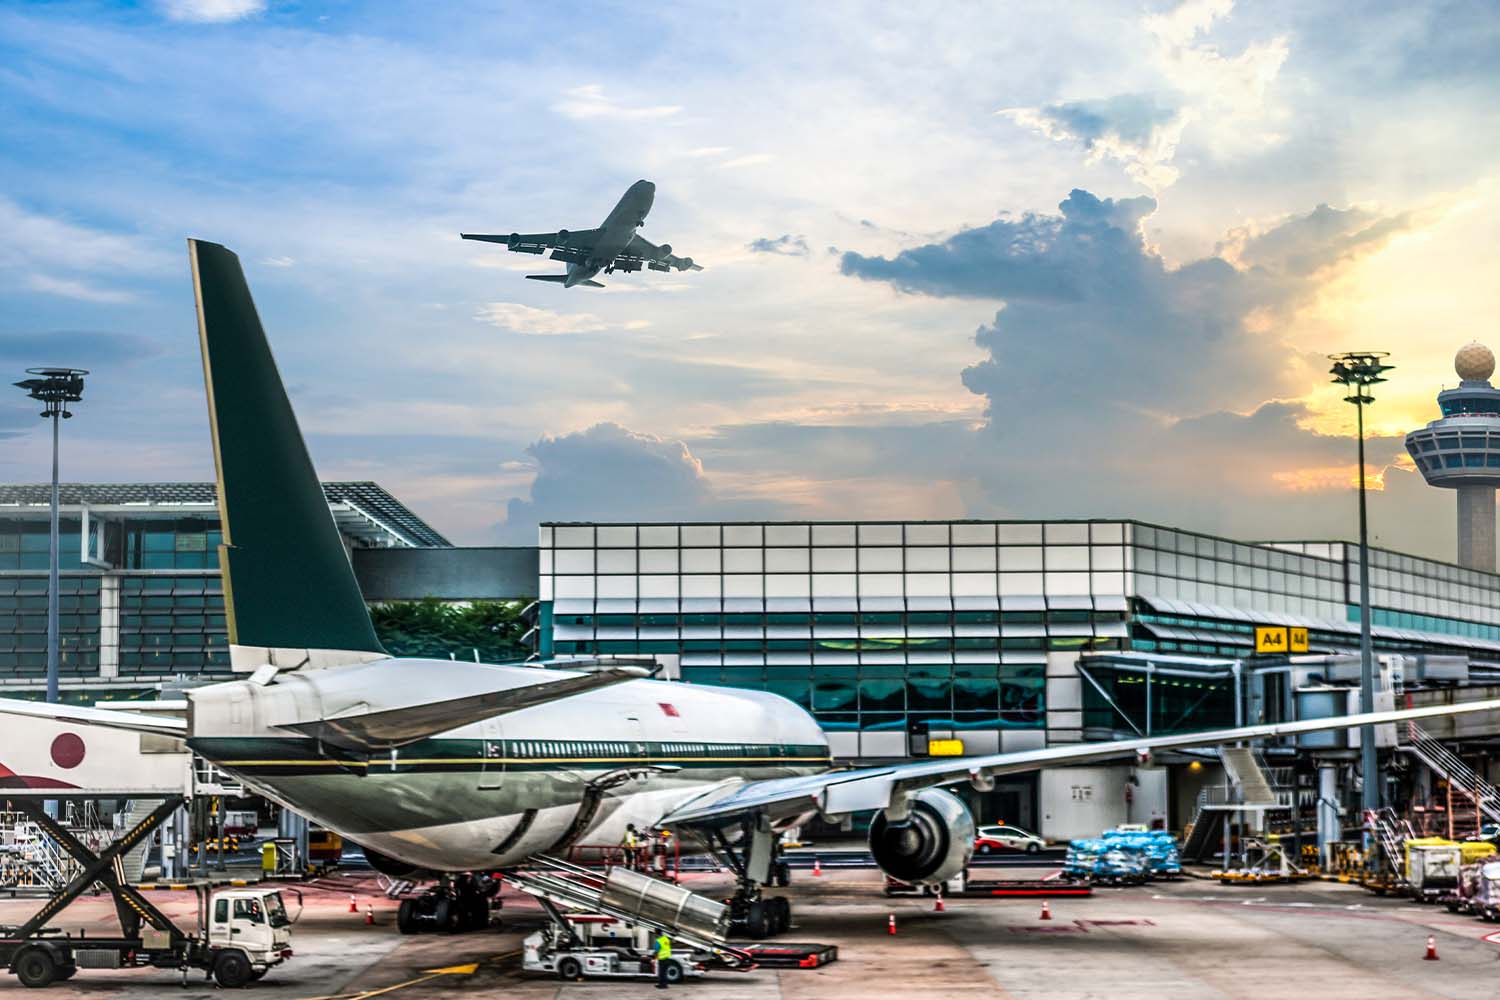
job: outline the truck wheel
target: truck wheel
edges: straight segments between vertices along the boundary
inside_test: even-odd
[[[564,957],[558,963],[557,968],[559,978],[564,981],[574,981],[582,978],[582,967],[578,960],[572,957]]]
[[[404,935],[410,935],[418,932],[415,917],[415,903],[414,899],[406,898],[399,903],[396,922],[399,932]]]
[[[44,948],[35,947],[25,951],[15,964],[15,971],[21,983],[27,987],[40,988],[48,986],[57,979],[58,969],[57,964],[52,954]]]
[[[684,977],[684,971],[682,965],[674,959],[667,959],[665,962],[665,980],[670,984],[680,983]]]
[[[216,984],[222,988],[238,988],[247,984],[250,980],[253,969],[248,959],[243,952],[236,950],[226,950],[219,953],[213,964],[212,974]]]

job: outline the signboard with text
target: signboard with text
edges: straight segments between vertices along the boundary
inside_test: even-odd
[[[1266,626],[1256,626],[1255,631],[1255,653],[1260,654],[1304,653],[1309,651],[1309,641],[1308,630],[1304,627]]]

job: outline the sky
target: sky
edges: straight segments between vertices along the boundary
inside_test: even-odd
[[[1500,298],[1490,253],[1500,235],[1500,24],[1491,3],[909,3],[447,4],[282,0],[144,0],[138,3],[6,3],[0,19],[0,373],[48,363],[90,369],[86,400],[66,426],[62,476],[73,481],[210,480],[212,464],[184,239],[207,238],[239,252],[315,462],[324,479],[375,479],[458,544],[532,544],[538,520],[1128,517],[1252,539],[1349,538],[1355,524],[1353,412],[1326,378],[1330,352],[1386,349],[1396,367],[1369,412],[1372,539],[1383,546],[1452,559],[1454,496],[1425,486],[1402,451],[1401,435],[1433,418],[1459,346],[1496,337]],[[704,264],[703,272],[613,274],[599,290],[524,281],[562,266],[456,234],[593,228],[638,177],[658,185],[644,237]],[[16,392],[0,398],[0,482],[43,481],[50,443],[32,405]]]

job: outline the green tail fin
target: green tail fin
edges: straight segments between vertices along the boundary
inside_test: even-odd
[[[383,653],[274,361],[237,256],[221,245],[190,239],[189,246],[217,476],[224,545],[220,549],[230,644],[241,646]]]

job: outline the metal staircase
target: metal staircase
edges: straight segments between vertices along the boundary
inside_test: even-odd
[[[1500,790],[1485,780],[1460,758],[1440,742],[1433,738],[1413,722],[1408,722],[1407,740],[1400,748],[1412,754],[1447,781],[1452,790],[1472,799],[1479,811],[1494,822],[1500,822]]]
[[[1241,804],[1247,806],[1279,806],[1284,804],[1271,785],[1256,751],[1247,747],[1224,746],[1219,751],[1221,762],[1231,783],[1241,789]]]
[[[1391,871],[1402,878],[1406,877],[1404,843],[1407,839],[1415,839],[1415,833],[1409,821],[1395,813],[1393,809],[1387,807],[1371,814],[1371,826],[1375,833],[1377,841],[1386,858]]]
[[[690,947],[713,954],[732,967],[746,967],[754,960],[749,952],[727,945],[728,907],[673,884],[621,867],[612,868],[607,875],[551,857],[538,855],[528,861],[526,867],[504,872],[505,881],[540,900],[556,922],[566,925],[558,907],[601,914],[667,934]]]
[[[143,881],[145,865],[154,837],[146,837],[136,846],[121,856],[120,860],[123,878],[128,884]],[[161,800],[130,800],[121,818],[117,820],[117,830],[120,834],[133,828],[153,812],[161,804]]]

